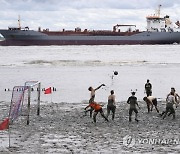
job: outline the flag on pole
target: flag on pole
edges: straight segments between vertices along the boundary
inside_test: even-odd
[[[50,87],[46,89],[45,88],[44,94],[51,94],[52,92],[51,87]]]
[[[8,129],[9,125],[9,118],[7,118],[1,123],[0,124],[0,130],[3,130]]]

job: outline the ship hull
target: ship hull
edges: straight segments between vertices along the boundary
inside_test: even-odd
[[[95,40],[96,41],[88,40],[84,41],[82,40],[78,41],[70,40],[66,41],[52,40],[30,40],[26,41],[22,40],[4,40],[6,41],[1,41],[0,44],[2,46],[42,46],[59,45],[134,45],[138,44],[143,45],[163,44],[169,44],[178,43],[170,40],[168,41],[162,41],[154,40],[156,41],[148,40],[139,41],[125,40],[115,40],[111,41],[103,40],[99,41]]]
[[[32,45],[39,46],[60,45],[124,45],[149,44],[167,44],[180,43],[180,32],[146,32],[148,31],[142,32],[134,33],[126,35],[97,35],[77,34],[69,35],[71,34],[66,35],[64,34],[54,35],[50,35],[36,31],[28,30],[30,31],[20,31],[0,30],[0,33],[4,36],[5,40],[4,41],[0,41],[0,45],[3,46],[28,46]]]

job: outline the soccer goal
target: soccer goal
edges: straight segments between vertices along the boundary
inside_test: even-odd
[[[27,125],[29,125],[30,109],[31,101],[36,102],[37,102],[37,115],[40,115],[40,101],[41,83],[38,81],[29,81],[25,82],[24,86],[16,86],[13,88],[11,102],[9,114],[9,119],[12,124],[19,116],[23,114],[23,112],[27,114],[25,114],[27,117]]]

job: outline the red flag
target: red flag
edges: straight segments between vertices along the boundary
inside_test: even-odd
[[[0,125],[0,130],[3,130],[8,129],[9,123],[9,118],[6,118]]]
[[[51,87],[50,87],[46,89],[45,88],[44,94],[51,94],[52,92]]]

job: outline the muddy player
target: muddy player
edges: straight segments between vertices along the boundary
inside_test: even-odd
[[[177,109],[179,102],[180,97],[176,92],[176,91],[174,87],[172,87],[170,93],[167,95],[166,102],[168,101],[168,97],[171,95],[173,95],[175,97],[176,107]],[[165,113],[165,111],[164,111],[159,115],[163,116]],[[167,115],[169,116],[173,113],[171,112]],[[169,109],[169,111],[170,111],[170,110]]]
[[[137,102],[137,97],[135,97],[135,92],[130,93],[133,95],[129,97],[127,101],[128,104],[130,104],[129,113],[129,122],[133,121],[132,120],[131,118],[133,110],[135,113],[135,121],[139,122],[138,121],[140,120],[137,119],[138,111],[136,107],[137,106],[140,108]]]
[[[170,112],[170,114],[173,114],[173,119],[175,119],[175,111],[173,105],[176,104],[177,106],[176,100],[175,102],[175,97],[173,92],[171,92],[168,96],[166,102],[167,102],[166,105],[166,111],[164,112],[163,119],[165,118],[168,112]]]
[[[93,102],[94,102],[95,96],[95,91],[99,89],[103,86],[105,86],[105,84],[101,84],[101,85],[94,89],[93,87],[89,87],[88,89],[91,93],[90,94],[89,104]],[[85,115],[89,110],[90,113],[90,117],[92,117],[92,113],[94,109],[91,107],[90,109],[85,111]]]
[[[167,96],[167,99],[169,95],[173,94],[175,98],[176,104],[179,104],[180,95],[179,97],[178,93],[176,93],[176,91],[174,87],[173,88],[172,86],[171,91]]]
[[[145,85],[145,90],[147,97],[152,95],[152,85],[149,81],[149,79],[147,79],[147,83]]]
[[[108,97],[107,113],[107,119],[110,113],[111,110],[112,114],[112,120],[114,120],[116,107],[115,103],[115,99],[114,90],[112,90],[111,89],[110,94]]]
[[[152,111],[153,107],[154,105],[156,110],[159,114],[159,111],[157,107],[157,98],[156,98],[152,96],[147,96],[149,97],[144,97],[143,100],[147,103],[148,113],[151,111]]]
[[[103,110],[102,111],[102,106],[99,104],[95,102],[91,102],[85,109],[85,110],[89,107],[93,108],[94,111],[93,118],[94,123],[96,123],[96,117],[99,112],[103,118],[107,121],[108,121],[107,117],[105,116]]]

